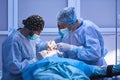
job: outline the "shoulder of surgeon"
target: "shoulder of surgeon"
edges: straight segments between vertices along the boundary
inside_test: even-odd
[[[81,19],[83,22],[82,26],[81,27],[82,29],[87,30],[89,29],[87,28],[91,29],[95,29],[99,31],[101,31],[99,29],[99,25],[98,27],[95,23],[91,22],[93,21]]]
[[[19,39],[18,35],[20,32],[16,29],[14,29],[8,36],[4,42],[3,43],[3,44],[7,43],[5,44],[12,43],[12,41],[15,42],[15,41],[19,41]]]

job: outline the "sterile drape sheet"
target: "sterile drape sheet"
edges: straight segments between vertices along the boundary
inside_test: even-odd
[[[42,60],[38,61],[33,64],[31,64],[25,71],[24,70],[22,75],[24,79],[25,80],[89,80],[89,76],[91,76],[91,75],[94,71],[94,70],[96,67],[91,66],[84,63],[83,62],[71,59],[62,58],[54,57],[50,57],[46,58]]]

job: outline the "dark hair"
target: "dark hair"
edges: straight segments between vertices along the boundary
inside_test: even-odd
[[[44,21],[42,17],[38,15],[31,15],[33,16],[29,16],[27,19],[23,20],[23,23],[24,27],[25,27],[30,30],[33,31],[42,31],[44,27]]]

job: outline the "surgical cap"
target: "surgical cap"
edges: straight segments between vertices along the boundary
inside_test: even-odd
[[[44,26],[44,21],[42,17],[38,15],[31,15],[33,16],[29,16],[27,19],[23,20],[24,27],[25,27],[32,31],[39,31],[43,30]]]
[[[58,13],[57,16],[57,21],[59,22],[68,23],[66,24],[71,24],[75,23],[77,19],[75,11],[75,8],[73,7],[67,7],[65,8]]]

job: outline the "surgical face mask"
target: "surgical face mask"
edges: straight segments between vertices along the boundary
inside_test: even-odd
[[[37,40],[35,39],[40,38],[40,36],[36,34],[31,35],[33,36],[28,36],[28,39],[31,40]]]
[[[62,38],[65,34],[69,34],[70,33],[68,29],[66,28],[64,29],[60,29],[59,34]]]

